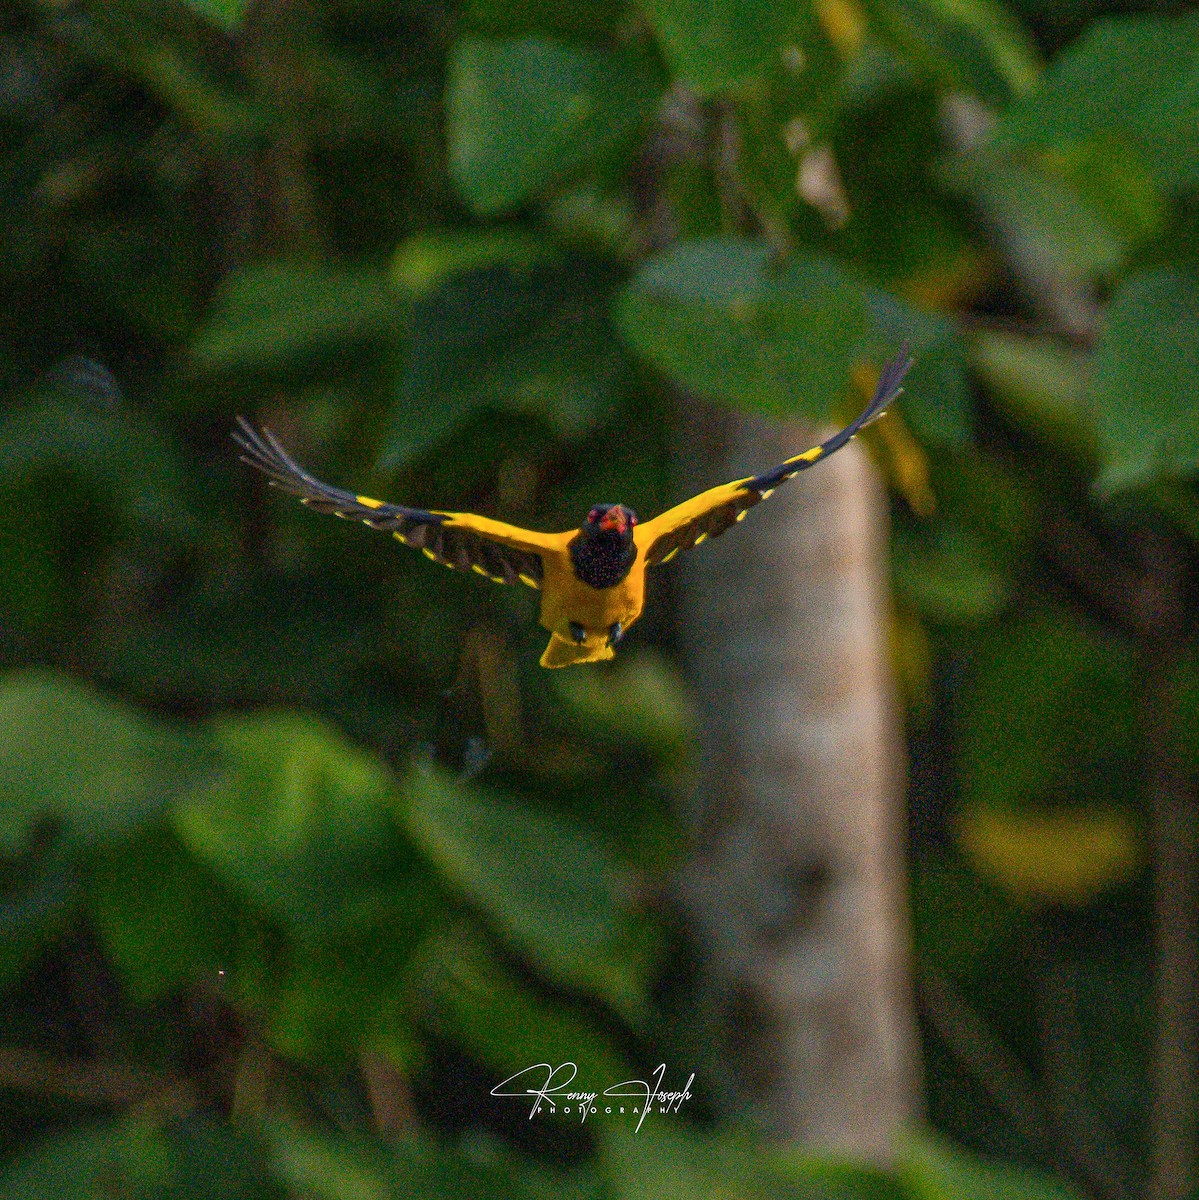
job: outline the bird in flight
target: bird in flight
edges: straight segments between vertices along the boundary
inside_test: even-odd
[[[540,623],[552,633],[539,664],[552,668],[613,658],[615,645],[643,611],[646,568],[668,562],[678,554],[724,532],[785,481],[839,450],[863,427],[880,417],[901,391],[901,383],[912,362],[906,346],[883,370],[870,403],[854,421],[825,441],[760,474],[710,489],[645,522],[622,503],[593,505],[580,528],[554,534],[528,530],[470,513],[432,511],[391,504],[326,485],[298,466],[270,430],[258,431],[242,416],[233,437],[243,453],[242,460],[267,474],[273,485],[299,497],[304,505],[386,531],[445,567],[478,573],[497,583],[522,584],[541,591]]]

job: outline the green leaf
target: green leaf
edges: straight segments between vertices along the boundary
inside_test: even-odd
[[[410,1196],[430,1200],[535,1200],[559,1196],[566,1200],[601,1200],[585,1182],[559,1172],[547,1173],[543,1184],[529,1159],[504,1153],[497,1144],[485,1143],[472,1154],[469,1149],[454,1151],[425,1138],[407,1138],[386,1148],[379,1141],[330,1135],[290,1122],[271,1121],[265,1129],[275,1176],[288,1187],[288,1194],[322,1200],[407,1200]]]
[[[612,748],[639,744],[652,752],[664,769],[681,769],[691,757],[696,721],[693,700],[679,675],[661,658],[650,651],[626,656],[606,672],[558,672],[552,681],[554,689],[589,735],[606,739]]]
[[[866,292],[869,309],[879,334],[869,339],[876,362],[884,362],[906,341],[915,361],[905,380],[899,404],[903,417],[922,442],[961,446],[971,442],[972,395],[967,372],[967,350],[956,323],[938,314],[923,311],[883,291],[871,289]]]
[[[1196,276],[1167,266],[1132,275],[1124,281],[1112,299],[1105,328],[1096,351],[1090,398],[1106,466],[1096,485],[1101,491],[1117,491],[1169,475],[1192,474],[1199,469],[1199,284]]]
[[[994,964],[1018,935],[1027,934],[1028,920],[1024,910],[1016,906],[1004,893],[957,859],[946,855],[935,858],[923,857],[912,867],[911,898],[914,946],[919,962],[937,967],[960,979],[981,978],[994,970]]]
[[[675,79],[683,81],[702,96],[738,88],[767,71],[789,40],[794,40],[798,18],[788,5],[764,0],[646,0],[649,15]]]
[[[965,807],[958,818],[958,844],[980,873],[994,880],[1018,901],[1028,904],[1068,905],[1078,908],[1091,903],[1103,892],[1134,879],[1144,866],[1145,854],[1132,814],[1103,805],[1082,804],[1045,811],[1019,812],[982,805]]]
[[[320,936],[388,908],[394,886],[412,860],[392,826],[388,811],[395,785],[386,767],[314,717],[267,711],[260,714],[222,717],[213,724],[214,739],[229,766],[223,777],[178,799],[171,818],[184,844],[224,880],[301,937]]]
[[[1046,336],[1032,336],[982,329],[971,337],[971,363],[987,384],[991,397],[1002,411],[1023,428],[1064,449],[1090,466],[1098,454],[1094,424],[1085,402],[1089,364],[1086,353]]]
[[[607,270],[539,250],[535,259],[520,261],[528,246],[505,239],[489,245],[463,245],[406,257],[405,268],[409,280],[424,279],[425,293],[414,302],[407,328],[406,356],[397,387],[397,400],[385,436],[383,458],[388,464],[400,463],[431,447],[483,406],[539,416],[565,437],[577,437],[613,409],[627,362],[607,318],[606,299],[613,282]],[[431,272],[441,276],[433,286]]]
[[[647,359],[683,386],[707,397],[778,415],[799,413],[822,420],[842,400],[863,339],[871,327],[863,289],[847,278],[833,261],[813,255],[797,255],[777,270],[770,266],[770,249],[764,242],[729,239],[707,239],[680,243],[646,264],[626,288],[615,307],[618,325],[631,344]]]
[[[409,776],[404,816],[410,832],[453,887],[479,908],[516,947],[555,980],[600,995],[630,1020],[641,1021],[646,1003],[637,967],[634,915],[621,897],[621,875],[588,832],[480,789],[455,785],[442,773],[420,770]]]
[[[998,108],[1031,90],[1042,68],[1032,36],[1000,0],[866,0],[864,7],[891,39],[926,72],[946,86],[975,93],[985,102]]]
[[[1102,1144],[1112,1163],[1123,1162],[1129,1174],[1144,1160],[1144,1099],[1151,1087],[1150,1074],[1154,1060],[1155,1022],[1154,972],[1151,945],[1129,938],[1115,921],[1095,930],[1074,952],[1055,964],[1057,991],[1076,1012],[1063,1011],[1059,1018],[1071,1028],[1073,1045],[1066,1051],[1079,1068],[1077,1102],[1096,1116],[1093,1146]],[[1064,1055],[1054,1067],[1065,1066]]]
[[[206,1117],[192,1116],[163,1130],[139,1121],[119,1122],[78,1130],[22,1153],[0,1177],[0,1200],[100,1200],[117,1194],[125,1200],[282,1200],[281,1190],[268,1178],[254,1145],[243,1135]]]
[[[511,37],[534,34],[544,34],[570,40],[597,42],[619,39],[625,32],[625,23],[628,19],[628,7],[620,0],[467,0],[463,14],[464,23],[472,32],[491,37]]]
[[[0,1178],[0,1199],[10,1200],[91,1200],[118,1188],[133,1200],[144,1200],[165,1195],[170,1183],[171,1170],[166,1149],[161,1139],[148,1129],[115,1125],[71,1133],[59,1140],[47,1143],[21,1155]]]
[[[733,75],[725,77],[734,90],[736,104],[725,104],[733,127],[727,135],[735,145],[738,201],[754,214],[754,223],[777,244],[790,244],[795,223],[812,226],[816,208],[806,208],[807,194],[801,186],[808,151],[828,145],[845,105],[845,60],[813,4],[754,6],[784,23],[780,36],[763,47],[767,57],[736,85]],[[670,155],[663,186],[670,201],[678,203],[679,237],[710,236],[730,228],[727,182],[718,155],[688,149],[684,154]],[[843,218],[836,196],[822,210],[833,225]],[[714,132],[719,122],[705,109],[697,132],[705,128]],[[718,81],[731,62],[718,60],[710,65]],[[856,9],[845,24],[853,26],[857,18]],[[748,26],[742,30],[752,39],[755,32]]]
[[[754,1199],[793,1193],[768,1186],[761,1177],[760,1164],[746,1140],[701,1133],[688,1126],[683,1115],[651,1112],[640,1129],[636,1128],[639,1116],[607,1117],[600,1129],[600,1152],[604,1175],[615,1200],[631,1200],[652,1195],[657,1200],[689,1200],[702,1196]],[[663,1085],[666,1090],[681,1090],[690,1071],[683,1071],[680,1079],[669,1069]]]
[[[564,45],[539,36],[509,40],[462,39],[453,51],[448,68],[447,117],[450,175],[462,197],[480,215],[498,215],[547,192],[563,177],[608,156],[630,140],[652,111],[658,89],[646,61],[630,52],[611,52],[580,45]]]
[[[569,1007],[549,1001],[513,977],[477,935],[461,925],[435,935],[416,956],[413,972],[422,1022],[436,1036],[451,1039],[479,1060],[505,1075],[544,1061],[554,1065],[574,1062],[578,1071],[575,1087],[597,1092],[628,1077],[628,1063],[596,1028]]]
[[[176,1160],[169,1200],[285,1200],[282,1189],[269,1175],[260,1141],[245,1129],[226,1124],[206,1115],[192,1114],[165,1131]]]
[[[1131,245],[1081,193],[1075,180],[990,144],[981,149],[953,157],[943,164],[938,174],[946,185],[968,195],[993,224],[1020,240],[1030,258],[1035,257],[1039,269],[1051,277],[1075,278],[1092,275],[1108,276],[1124,263]]]
[[[926,318],[966,305],[986,287],[991,268],[989,250],[969,226],[960,203],[935,181],[937,165],[944,153],[941,142],[927,135],[939,117],[936,92],[905,76],[899,79],[866,68],[868,63],[880,60],[893,62],[895,71],[906,70],[897,59],[884,58],[884,50],[870,39],[848,70],[850,77],[865,72],[873,85],[861,100],[845,100],[846,107],[832,132],[834,153],[844,180],[851,217],[830,241],[833,248],[874,281],[908,298]]]
[[[642,228],[634,200],[627,189],[618,189],[611,181],[583,179],[572,187],[562,190],[548,202],[543,211],[547,226],[562,244],[599,258],[619,262],[635,260],[641,256]]]
[[[1174,17],[1142,14],[1103,18],[1091,24],[1083,35],[1055,59],[1035,90],[1012,105],[1004,115],[995,141],[998,146],[1065,152],[1102,134],[1127,142],[1142,157],[1158,184],[1172,190],[1199,183],[1199,140],[1194,135],[1199,116],[1199,13]]]
[[[201,137],[220,150],[245,149],[267,137],[275,123],[275,114],[246,96],[227,91],[197,58],[187,55],[164,37],[139,37],[140,23],[135,21],[123,33],[118,61],[121,68],[131,70],[148,90]]]
[[[794,1190],[782,1193],[818,1197],[822,1200],[911,1200],[895,1173],[883,1166],[839,1154],[835,1151],[814,1151],[800,1144],[789,1142],[773,1147],[767,1158],[769,1177]],[[766,1195],[776,1195],[773,1189]]]
[[[1048,607],[1006,622],[989,636],[960,702],[960,752],[964,802],[1000,810],[1068,802],[1120,805],[1133,785],[1137,730],[1133,658],[1128,646],[1065,609]]]
[[[290,1058],[338,1064],[355,1060],[365,1047],[382,1052],[393,1062],[409,1071],[421,1057],[412,1025],[411,979],[413,951],[433,919],[444,913],[445,901],[430,872],[416,865],[350,927],[333,930],[318,939],[307,939],[293,947],[270,1014],[269,1035],[273,1046]]]
[[[346,1068],[368,1047],[385,1053],[390,1061],[409,1066],[419,1058],[418,1045],[410,1025],[404,975],[405,956],[392,943],[392,933],[398,929],[408,933],[404,914],[397,911],[395,923],[378,925],[350,942],[341,939],[303,945],[278,985],[267,1030],[271,1045],[286,1058]]]
[[[294,1123],[271,1122],[265,1129],[274,1175],[288,1186],[290,1194],[300,1194],[322,1200],[396,1200],[397,1192],[393,1187],[384,1151],[379,1145],[353,1142],[304,1129]],[[435,1199],[437,1192],[423,1194]]]
[[[184,500],[184,477],[176,448],[162,430],[145,418],[129,410],[118,392],[104,398],[102,407],[93,403],[67,379],[38,387],[41,395],[14,406],[0,421],[0,478],[8,484],[66,470],[96,481],[109,493],[129,524],[148,524],[177,535],[195,530],[195,519]],[[45,503],[52,512],[55,497],[50,491]]]
[[[22,862],[3,861],[4,885],[0,892],[0,987],[7,987],[22,974],[39,953],[65,933],[75,913],[75,905],[83,891],[82,873],[64,855],[51,853],[46,855],[29,855]]]
[[[976,624],[994,617],[1008,604],[1013,586],[1003,560],[969,528],[956,521],[939,519],[914,527],[897,528],[893,546],[892,566],[896,590],[923,615],[946,624]]]
[[[1101,131],[1087,138],[1063,143],[1045,151],[1040,158],[1040,166],[1049,176],[1060,178],[1077,193],[1084,203],[1097,213],[1106,226],[1132,249],[1161,231],[1168,214],[1166,199],[1137,148],[1121,135]]]
[[[125,619],[108,633],[95,658],[100,673],[156,698],[194,696],[210,707],[240,704],[285,695],[305,700],[342,695],[378,650],[378,614],[368,606],[377,599],[366,591],[348,592],[346,575],[328,572],[320,576],[278,575],[186,591],[177,605]],[[319,536],[324,526],[301,509],[297,513],[280,499],[281,519],[310,523],[300,536]],[[420,609],[420,596],[410,601],[410,609]],[[345,535],[343,528],[332,529],[333,539]]]
[[[219,287],[207,325],[192,339],[191,352],[201,366],[209,370],[284,368],[303,358],[348,342],[359,342],[386,335],[396,327],[400,305],[384,271],[371,267],[320,266],[284,261],[253,263],[226,277]]]
[[[260,936],[255,917],[202,866],[192,858],[166,824],[154,823],[140,836],[101,855],[93,870],[88,904],[109,955],[131,996],[140,1003],[158,999],[195,982],[238,988],[244,958],[253,954]]]
[[[95,321],[113,320],[155,342],[176,345],[190,333],[198,316],[198,291],[193,280],[202,254],[194,240],[195,232],[175,214],[151,213],[141,216],[114,212],[92,216],[79,234],[73,235],[64,247],[64,285],[75,297],[74,304],[81,306],[80,318]],[[225,146],[233,139],[221,139]]]
[[[968,531],[969,542],[977,541],[995,566],[1009,572],[1015,569],[1034,543],[1039,529],[1040,496],[1026,476],[1005,467],[998,458],[970,448],[959,452],[937,454],[935,459],[933,481],[940,514],[948,525],[958,524]],[[936,528],[935,518],[927,527]]]
[[[14,857],[26,849],[34,831],[47,822],[62,843],[72,848],[88,848],[113,841],[135,828],[198,776],[210,774],[216,763],[204,742],[146,718],[130,708],[105,697],[90,686],[51,670],[34,669],[7,674],[0,684],[0,853]]]
[[[24,631],[66,626],[75,596],[69,582],[70,566],[62,552],[68,537],[61,517],[79,490],[60,486],[51,490],[46,488],[44,479],[32,475],[0,486],[0,605],[7,621]]]
[[[143,0],[125,0],[121,3],[100,5],[91,15],[87,24],[73,30],[71,40],[88,56],[103,61],[121,75],[131,75],[184,125],[209,144],[208,148],[227,153],[234,148],[244,151],[270,131],[276,117],[255,96],[251,86],[238,86],[231,74],[214,69],[214,55],[206,52],[207,38],[195,36],[200,30],[183,31],[187,23],[179,21],[178,6],[147,3]],[[227,29],[236,9],[244,7],[249,0],[183,0],[206,19]],[[172,188],[164,197],[158,214],[178,221],[183,212],[166,197],[180,194]],[[135,135],[126,145],[143,144],[144,135]],[[128,239],[130,223],[127,214],[122,226]],[[118,116],[112,128],[119,131],[122,123]],[[120,239],[114,239],[114,249],[120,249]]]
[[[233,32],[240,24],[249,5],[249,0],[184,0],[188,7],[205,19],[227,32]]]
[[[1078,1192],[1049,1176],[976,1158],[932,1135],[911,1136],[905,1147],[898,1169],[898,1174],[912,1200],[1079,1200]]]
[[[518,225],[499,227],[423,232],[404,241],[397,250],[391,267],[391,278],[415,300],[427,296],[454,277],[469,272],[503,267],[515,273],[528,273],[539,267],[560,265],[562,256],[552,245]]]

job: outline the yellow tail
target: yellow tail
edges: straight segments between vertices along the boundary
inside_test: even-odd
[[[614,658],[614,651],[606,636],[589,634],[583,644],[579,644],[553,633],[545,651],[540,659],[540,666],[548,668],[558,668],[576,664],[607,660]]]

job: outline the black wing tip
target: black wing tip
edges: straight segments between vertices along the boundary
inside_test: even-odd
[[[880,378],[880,390],[897,388],[902,382],[907,373],[914,364],[915,358],[911,351],[910,342],[904,341],[898,351],[890,360],[885,367]]]
[[[237,429],[231,431],[230,438],[243,452],[238,456],[241,461],[268,476],[268,484],[299,497],[302,503],[327,506],[338,515],[351,515],[371,525],[371,517],[390,517],[402,514],[403,520],[425,525],[443,525],[451,514],[420,509],[412,509],[386,504],[374,509],[362,506],[355,494],[324,483],[308,473],[291,458],[276,435],[264,425],[260,430],[240,414],[236,419]]]
[[[268,457],[262,433],[244,416],[239,414],[235,420],[238,428],[230,432],[231,440],[251,454],[257,456]]]
[[[244,416],[238,415],[235,420],[238,428],[230,432],[231,439],[243,452],[238,458],[244,463],[269,476],[269,484],[302,496],[310,491],[321,491],[325,486],[310,477],[289,456],[276,436],[266,427],[258,429]]]
[[[239,414],[235,419],[237,428],[230,433],[231,440],[240,446],[252,452],[256,450],[260,451],[263,447],[262,436],[258,429],[243,415]]]
[[[888,407],[903,391],[902,383],[907,373],[914,364],[915,360],[910,350],[910,345],[906,340],[895,355],[887,362],[880,376],[873,395],[859,422],[854,422],[859,428],[883,415]]]
[[[881,373],[870,401],[857,418],[815,449],[822,453],[805,460],[803,455],[788,460],[778,467],[746,480],[744,485],[745,491],[755,491],[761,494],[775,488],[799,472],[819,463],[843,447],[861,430],[883,416],[887,408],[902,392],[902,381],[914,362],[909,343],[905,341],[898,352],[888,362]]]
[[[238,429],[231,432],[230,438],[251,456],[252,464],[260,468],[308,479],[307,473],[292,459],[277,436],[266,426],[257,428],[243,416],[236,417]]]

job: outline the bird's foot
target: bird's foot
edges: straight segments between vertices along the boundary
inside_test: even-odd
[[[586,628],[581,624],[574,622],[570,622],[569,627],[571,638],[576,644],[581,645],[585,642],[587,634]]]
[[[619,643],[623,636],[624,630],[622,623],[616,620],[610,627],[608,633],[608,644],[614,647]]]

